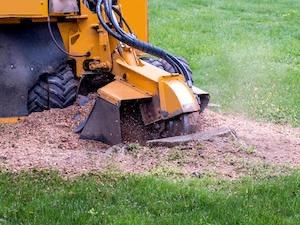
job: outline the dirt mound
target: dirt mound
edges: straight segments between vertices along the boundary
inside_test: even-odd
[[[134,173],[157,173],[180,174],[191,176],[202,176],[210,174],[234,178],[247,174],[254,175],[263,171],[273,173],[285,171],[292,167],[300,167],[300,129],[249,120],[241,116],[223,115],[208,110],[197,119],[198,129],[203,130],[220,127],[230,127],[236,131],[238,137],[224,137],[199,143],[195,142],[172,148],[157,147],[153,148],[142,146],[136,143],[111,147],[99,142],[80,140],[78,135],[73,132],[76,127],[87,115],[93,104],[91,102],[84,106],[75,105],[63,110],[52,110],[41,113],[35,113],[25,118],[22,123],[11,125],[0,125],[1,136],[0,141],[0,168],[15,171],[34,169],[51,169],[58,170],[64,175],[72,176],[89,172],[108,171],[114,171]]]

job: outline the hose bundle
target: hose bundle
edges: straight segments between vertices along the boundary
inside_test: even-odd
[[[186,80],[187,84],[191,87],[193,82],[190,74],[187,68],[181,62],[177,57],[173,55],[162,49],[145,42],[139,40],[133,35],[131,31],[128,33],[121,27],[116,17],[115,13],[120,17],[121,22],[125,22],[125,23],[128,28],[128,25],[122,17],[120,12],[113,4],[113,0],[98,0],[96,7],[96,11],[99,20],[104,29],[112,36],[121,42],[126,44],[141,51],[149,54],[163,59],[173,66],[178,73],[183,74]],[[107,23],[103,17],[104,14],[109,21],[110,24]]]

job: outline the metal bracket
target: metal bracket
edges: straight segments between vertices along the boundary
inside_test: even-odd
[[[96,102],[88,118],[86,123],[80,136],[81,139],[94,140],[103,142],[110,145],[114,145],[118,144],[122,142],[121,130],[120,109],[119,107],[108,102],[100,98],[97,98]]]

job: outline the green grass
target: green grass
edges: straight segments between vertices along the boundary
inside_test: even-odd
[[[216,181],[204,179],[199,180],[194,179],[170,181],[156,177],[148,177],[105,175],[83,177],[72,181],[67,181],[54,174],[39,173],[24,173],[17,175],[9,173],[0,173],[0,225],[14,224],[32,225],[73,224],[126,224],[130,225],[153,224],[189,224],[200,224],[233,225],[237,224],[253,225],[300,224],[300,174],[296,173],[290,176],[260,181],[254,181],[250,179],[245,179],[241,181]]]
[[[170,1],[160,0],[150,0],[150,30],[152,42],[188,59],[194,72],[194,78],[198,86],[209,91],[212,96],[212,102],[220,104],[223,111],[242,113],[254,118],[280,123],[288,123],[294,126],[300,126],[300,0],[294,0],[174,0]]]

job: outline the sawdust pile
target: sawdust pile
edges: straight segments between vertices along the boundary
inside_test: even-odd
[[[0,168],[12,171],[19,171],[31,169],[43,169],[58,170],[63,176],[74,176],[91,172],[116,171],[130,173],[164,173],[181,174],[189,176],[203,176],[209,174],[225,177],[234,178],[249,174],[254,174],[260,170],[271,170],[281,172],[286,169],[300,167],[300,129],[260,122],[255,122],[240,116],[223,115],[208,110],[197,119],[200,131],[216,127],[230,127],[236,131],[238,137],[224,137],[200,143],[190,143],[186,145],[169,148],[160,147],[154,148],[139,145],[135,143],[111,147],[99,142],[80,140],[78,134],[74,133],[76,126],[83,121],[93,105],[93,100],[86,104],[78,104],[62,110],[52,110],[41,113],[35,113],[26,118],[21,123],[12,125],[0,125]]]

